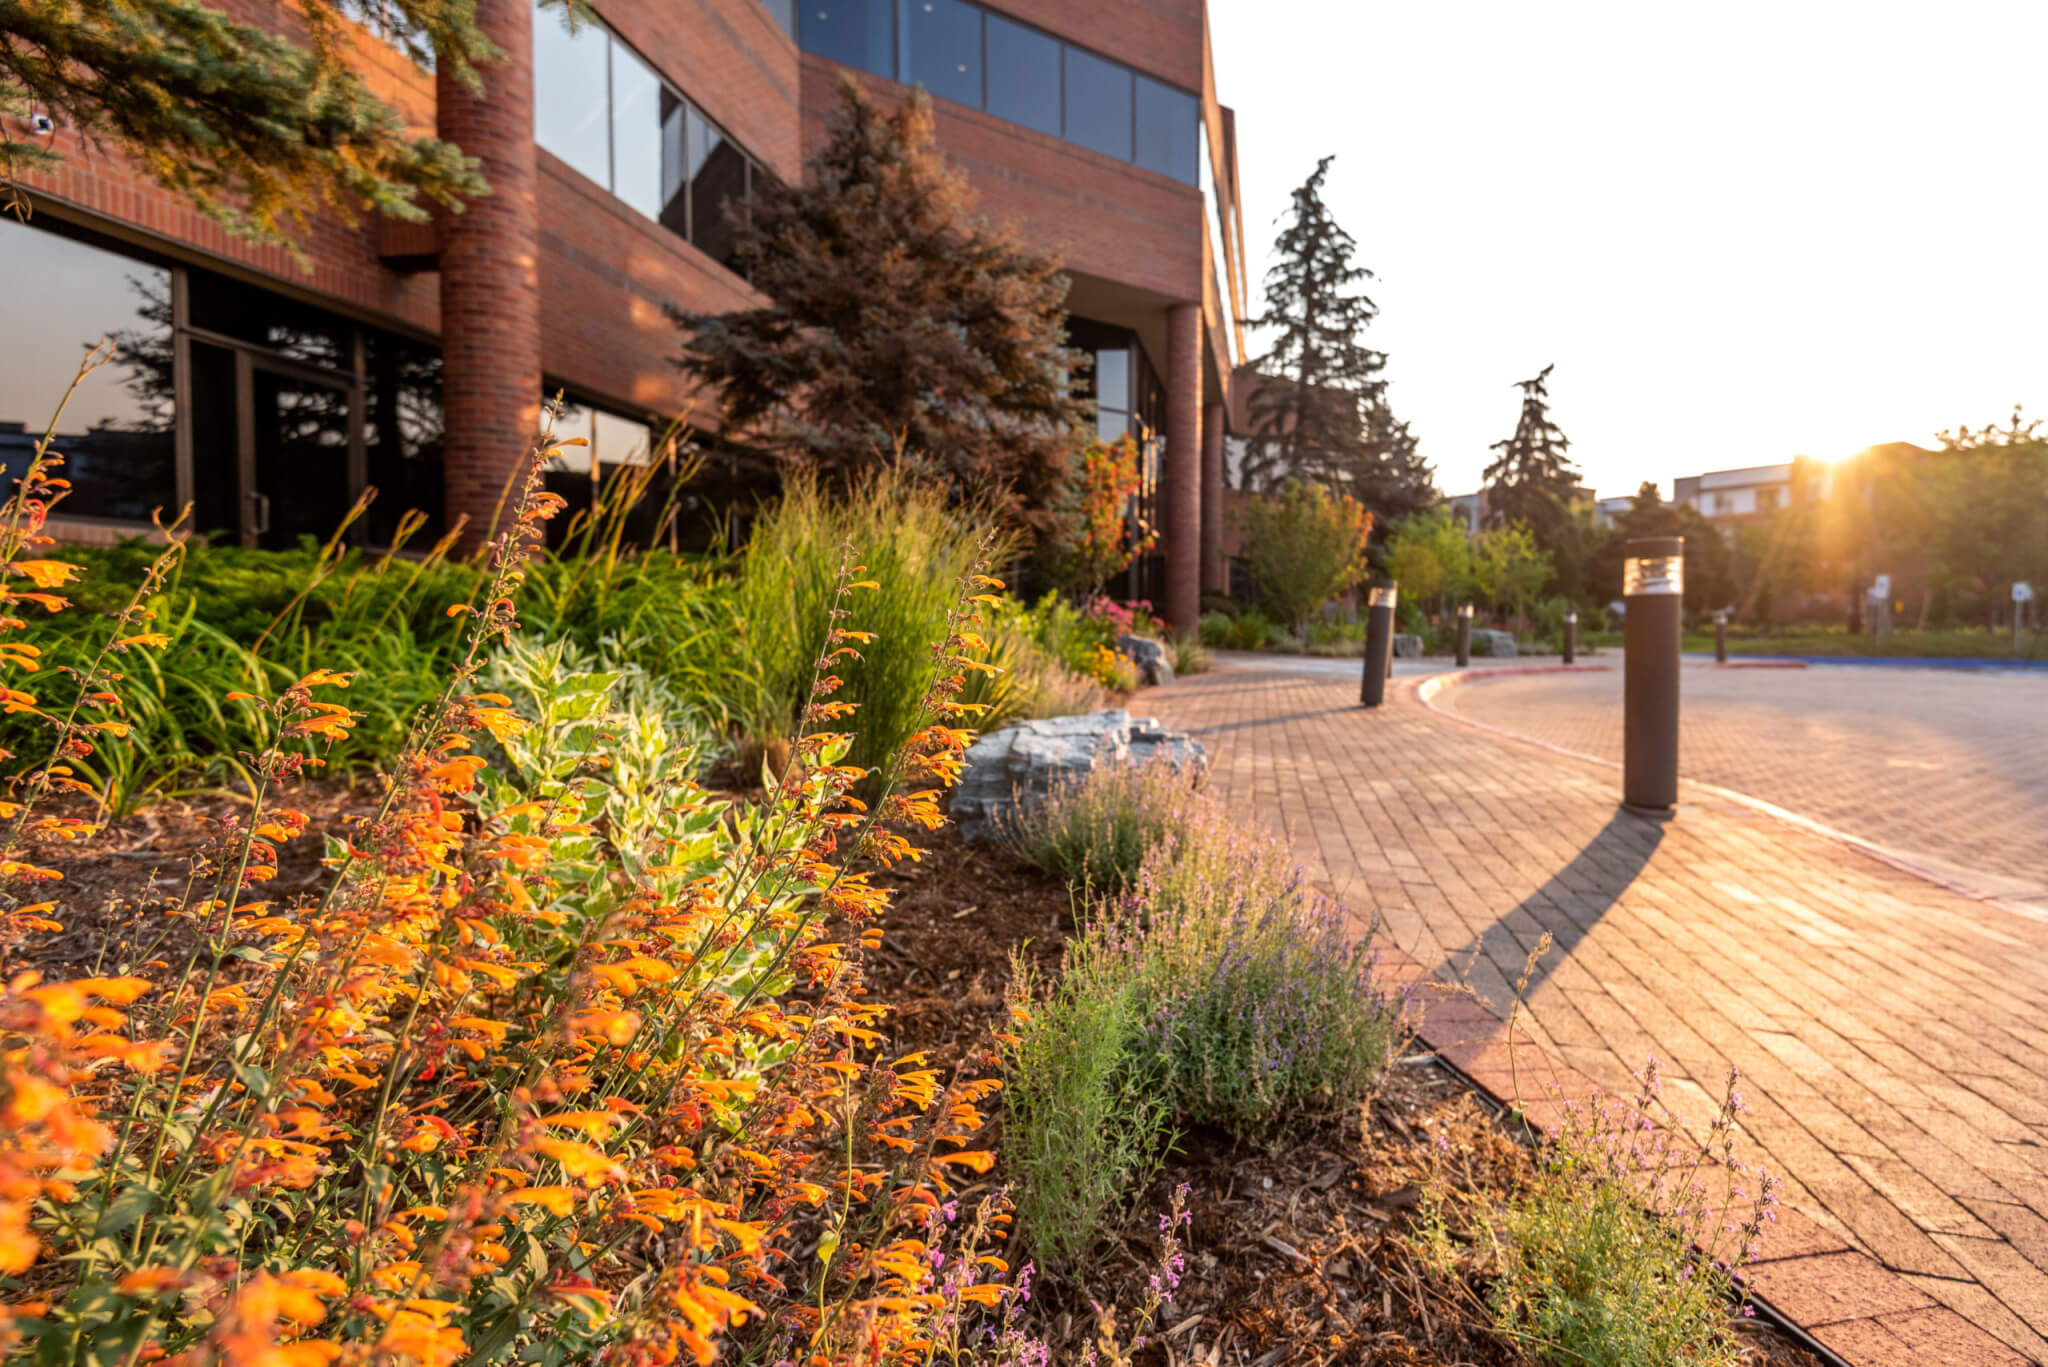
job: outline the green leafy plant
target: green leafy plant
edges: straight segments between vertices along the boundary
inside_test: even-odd
[[[1037,867],[1063,878],[1070,886],[1092,893],[1117,894],[1132,886],[1151,851],[1187,826],[1196,811],[1197,796],[1190,778],[1162,760],[1142,766],[1104,765],[1058,784],[1042,804],[1026,808],[1014,818],[1011,835],[1019,850]]]
[[[1245,555],[1264,604],[1293,627],[1296,637],[1304,636],[1309,618],[1333,597],[1361,581],[1367,572],[1366,549],[1374,518],[1357,500],[1345,494],[1334,495],[1320,486],[1295,481],[1280,494],[1246,500],[1237,513],[1245,539]]]

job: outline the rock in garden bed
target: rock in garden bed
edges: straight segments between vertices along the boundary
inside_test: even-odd
[[[1138,635],[1126,634],[1118,637],[1114,648],[1136,667],[1140,683],[1146,687],[1174,683],[1176,676],[1170,653],[1162,642]]]
[[[1140,767],[1156,760],[1170,764],[1197,784],[1208,770],[1205,747],[1185,734],[1167,729],[1156,718],[1134,718],[1122,708],[1021,723],[982,736],[966,754],[966,769],[951,798],[951,814],[965,839],[994,840],[1003,836],[1014,811],[1034,808],[1058,787],[1106,764]]]

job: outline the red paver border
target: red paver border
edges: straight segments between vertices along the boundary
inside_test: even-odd
[[[1748,794],[1691,779],[1680,780],[1686,787],[1761,814],[1853,851],[1965,899],[2035,920],[2048,919],[2048,912],[1962,884],[1901,853]],[[1413,680],[1409,688],[1415,700],[1433,715],[1514,743],[1529,746],[1556,755],[1618,771],[1622,766],[1615,761],[1558,746],[1453,712],[1436,704],[1434,697],[1446,688],[1469,681],[1520,675],[1611,671],[1612,666],[1534,665],[1457,671],[1437,674]]]
[[[1761,1257],[1743,1271],[1753,1303],[1826,1360],[1849,1367],[1927,1367],[1934,1363],[1965,1367],[2026,1367],[2034,1361],[1929,1297],[1917,1287],[1799,1213],[1780,1207],[1760,1238]],[[1472,997],[1448,992],[1422,1005],[1416,1037],[1473,1090],[1504,1110],[1515,1109],[1517,1085],[1539,1084],[1546,1100],[1521,1102],[1523,1116],[1538,1127],[1567,1099],[1594,1095],[1605,1089],[1529,1040],[1509,1040],[1506,1022]],[[1426,968],[1403,951],[1388,945],[1380,950],[1380,971],[1401,988],[1419,990],[1434,979]]]

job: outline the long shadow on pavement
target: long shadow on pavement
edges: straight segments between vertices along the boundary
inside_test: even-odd
[[[1450,952],[1446,964],[1473,981],[1471,985],[1485,997],[1487,984],[1511,991],[1544,932],[1551,934],[1554,947],[1530,968],[1527,991],[1533,991],[1562,963],[1640,875],[1664,839],[1664,823],[1618,808],[1602,829],[1572,859],[1479,934]],[[1492,1003],[1505,1011],[1509,1003],[1504,997]]]

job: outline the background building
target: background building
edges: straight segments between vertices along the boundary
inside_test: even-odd
[[[983,214],[1017,222],[1027,242],[1056,254],[1071,275],[1072,340],[1092,355],[1102,431],[1150,435],[1145,511],[1164,532],[1149,591],[1191,611],[1198,581],[1220,587],[1222,440],[1245,300],[1232,112],[1216,103],[1203,0],[1081,7],[1064,0],[821,0],[798,9],[787,0],[593,0],[599,21],[574,31],[529,0],[479,0],[480,25],[508,55],[479,98],[418,71],[367,30],[351,34],[356,66],[417,126],[435,128],[481,160],[494,193],[428,224],[321,217],[299,238],[305,260],[233,237],[102,150],[59,142],[64,161],[25,180],[36,210],[29,224],[0,216],[0,295],[10,323],[0,344],[0,426],[9,456],[43,430],[83,345],[106,333],[122,348],[61,421],[77,487],[59,531],[104,539],[146,528],[150,508],[194,502],[202,529],[260,546],[327,534],[364,485],[381,490],[364,534],[387,539],[404,509],[489,521],[537,419],[540,394],[563,388],[577,405],[568,422],[589,439],[553,478],[569,493],[611,467],[656,459],[667,421],[680,417],[715,442],[719,416],[677,373],[671,310],[717,311],[757,299],[736,273],[722,209],[770,178],[794,179],[820,144],[843,72],[890,101],[917,83],[933,94],[942,150],[967,173]],[[291,32],[289,8],[263,0],[232,0],[233,17]]]

